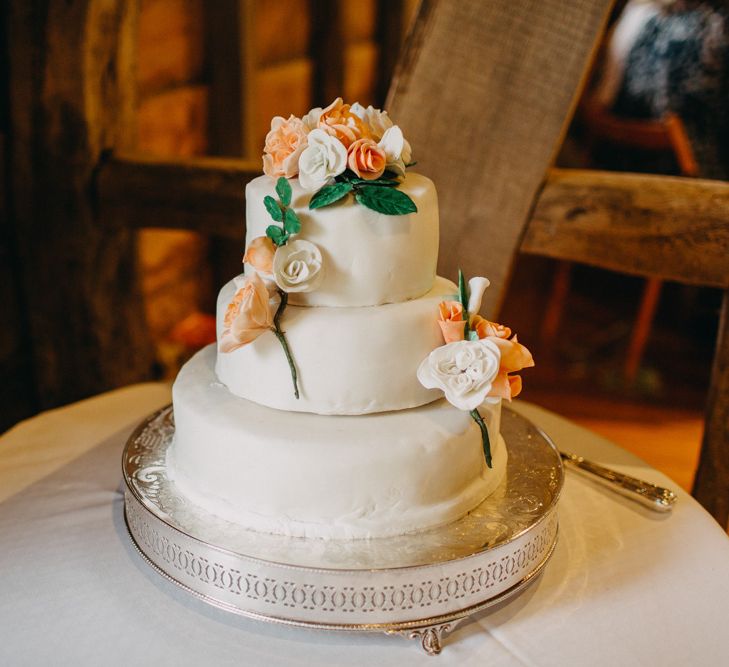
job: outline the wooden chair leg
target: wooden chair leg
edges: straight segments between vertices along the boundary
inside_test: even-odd
[[[571,272],[571,262],[561,261],[557,264],[540,333],[540,340],[542,349],[551,351],[561,323],[570,286]]]
[[[725,530],[729,530],[729,289],[724,294],[707,404],[705,427],[698,468],[691,493],[717,520]]]
[[[637,318],[634,324],[624,367],[624,377],[627,384],[631,384],[635,381],[657,307],[663,281],[656,278],[649,278],[645,284]]]

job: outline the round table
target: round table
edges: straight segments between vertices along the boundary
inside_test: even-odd
[[[552,413],[520,401],[512,407],[544,429],[560,447],[616,469],[675,490],[680,499],[672,515],[657,515],[568,470],[559,509],[560,535],[554,555],[543,574],[517,598],[462,624],[446,639],[443,653],[435,659],[421,653],[418,644],[395,637],[330,633],[265,624],[225,613],[193,598],[151,570],[132,547],[124,524],[120,456],[128,435],[142,418],[170,401],[168,384],[140,384],[111,392],[27,419],[0,438],[0,665],[80,664],[271,665],[397,665],[412,664],[505,665],[729,665],[729,642],[723,637],[729,612],[729,539],[716,522],[676,484],[624,450]]]

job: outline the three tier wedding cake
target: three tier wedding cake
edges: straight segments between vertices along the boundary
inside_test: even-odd
[[[217,342],[195,355],[182,369],[172,389],[176,429],[168,463],[177,488],[194,503],[227,520],[253,530],[304,537],[375,538],[426,530],[455,520],[472,510],[497,488],[506,471],[507,449],[499,433],[501,399],[511,399],[522,388],[517,371],[533,364],[531,356],[507,328],[478,316],[486,278],[459,279],[457,284],[436,275],[439,232],[437,195],[431,180],[410,171],[411,147],[384,111],[336,100],[326,108],[315,108],[304,117],[274,118],[266,141],[262,175],[246,186],[246,244],[244,273],[221,288],[217,306]]]

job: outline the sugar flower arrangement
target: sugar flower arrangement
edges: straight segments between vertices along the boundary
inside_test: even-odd
[[[298,178],[303,189],[313,193],[309,205],[310,210],[334,204],[352,192],[358,203],[383,214],[400,215],[414,212],[418,209],[408,195],[397,189],[406,167],[411,166],[412,151],[400,128],[392,122],[386,111],[358,104],[344,104],[342,98],[338,98],[325,108],[313,108],[302,119],[292,115],[287,119],[276,117],[271,121],[271,129],[266,137],[263,159],[263,172],[273,178]]]
[[[478,315],[484,291],[490,282],[484,277],[473,277],[467,283],[459,270],[459,293],[454,298],[440,302],[438,310],[438,322],[442,332],[445,344],[433,350],[419,366],[417,376],[423,386],[442,390],[447,400],[458,409],[468,411],[481,430],[485,458],[488,466],[492,466],[489,433],[478,408],[483,402],[494,403],[502,399],[511,400],[521,392],[521,376],[514,374],[535,364],[528,349],[519,343],[508,327],[489,321]]]
[[[266,236],[254,238],[246,249],[243,261],[248,263],[256,270],[238,280],[237,290],[226,311],[219,349],[224,353],[231,352],[250,343],[268,330],[275,334],[283,349],[290,369],[295,397],[299,398],[297,370],[280,321],[287,304],[289,293],[311,291],[317,288],[323,276],[321,252],[316,245],[304,239],[290,239],[301,231],[301,223],[291,205],[292,193],[291,185],[285,177],[279,177],[275,189],[279,201],[268,195],[264,200],[267,211],[276,224],[269,225]],[[271,304],[272,298],[279,300],[274,314]]]
[[[303,226],[291,203],[293,193],[289,179],[298,177],[301,186],[312,194],[308,209],[322,208],[341,200],[351,192],[357,202],[382,214],[399,215],[415,212],[417,208],[408,195],[397,189],[406,167],[411,166],[411,148],[400,130],[384,111],[358,104],[348,105],[338,98],[327,107],[312,109],[301,119],[292,115],[287,119],[275,116],[265,142],[262,168],[265,174],[276,179],[275,191],[278,199],[266,195],[263,203],[273,222],[267,227],[265,236],[254,238],[247,247],[243,260],[256,270],[238,280],[236,292],[227,309],[220,341],[220,352],[229,353],[252,342],[266,331],[273,331],[281,344],[290,369],[295,397],[299,398],[297,369],[280,323],[290,292],[307,292],[317,289],[323,277],[322,253],[314,243],[298,237]],[[271,305],[278,301],[274,312]]]

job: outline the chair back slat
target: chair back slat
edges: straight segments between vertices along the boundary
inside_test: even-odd
[[[440,274],[453,278],[460,266],[467,275],[487,275],[493,283],[485,298],[484,313],[495,315],[528,214],[560,143],[612,2],[608,0],[583,0],[566,3],[556,0],[495,0],[484,3],[424,0],[410,35],[392,85],[387,106],[413,146],[418,171],[434,179],[439,195],[441,226]]]
[[[583,104],[580,114],[586,130],[588,145],[592,146],[599,141],[607,142],[613,146],[622,146],[634,149],[671,152],[675,156],[681,175],[696,177],[700,172],[684,125],[679,116],[670,112],[658,119],[627,119],[615,116],[596,104]]]
[[[550,169],[520,246],[523,252],[583,263],[618,272],[670,280],[693,285],[729,288],[729,183],[717,181],[664,176],[585,170]]]

